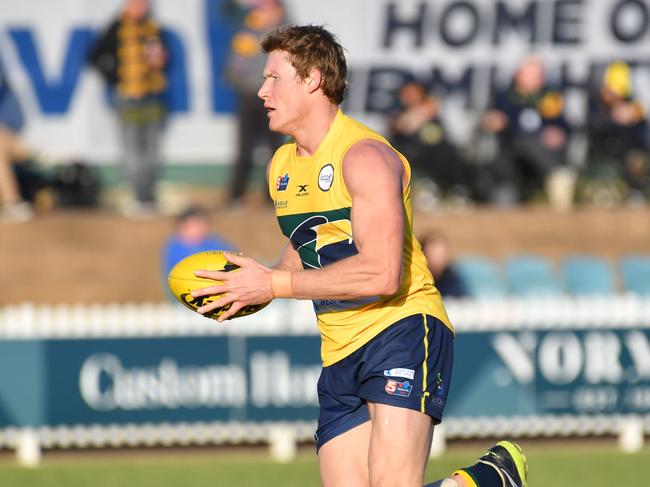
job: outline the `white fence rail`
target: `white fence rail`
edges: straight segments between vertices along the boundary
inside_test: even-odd
[[[0,307],[0,339],[12,339],[133,336],[217,335],[273,335],[288,334],[310,335],[318,333],[310,301],[278,300],[258,313],[221,324],[202,317],[179,305],[168,303],[68,305],[40,305],[36,303],[25,303]],[[600,297],[579,298],[571,297],[549,298],[515,298],[480,300],[446,300],[447,309],[457,331],[476,331],[577,328],[581,329],[602,328],[625,328],[642,325],[650,327],[650,298],[626,294]]]

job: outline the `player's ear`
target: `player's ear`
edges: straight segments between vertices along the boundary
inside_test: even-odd
[[[309,72],[309,76],[304,80],[305,85],[307,89],[308,93],[312,93],[319,89],[321,84],[322,78],[320,71],[313,69]]]

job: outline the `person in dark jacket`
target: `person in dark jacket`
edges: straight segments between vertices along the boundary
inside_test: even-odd
[[[436,287],[444,298],[460,298],[468,296],[467,286],[462,277],[455,267],[447,238],[440,231],[431,231],[420,238],[421,245],[428,264],[429,269],[433,275],[434,281]]]
[[[231,179],[228,203],[232,208],[241,204],[246,193],[250,176],[255,165],[254,154],[256,148],[267,147],[269,154],[261,160],[265,163],[268,158],[284,141],[285,137],[269,130],[266,110],[257,95],[266,58],[259,48],[259,42],[265,34],[285,21],[285,8],[280,0],[229,0],[224,6],[226,13],[236,30],[232,38],[225,73],[226,78],[235,91],[237,103],[237,128],[238,140],[236,158]],[[268,190],[265,185],[262,189],[262,195],[267,195]]]
[[[440,100],[429,92],[423,84],[417,81],[410,81],[403,84],[398,91],[399,108],[389,119],[389,139],[395,148],[409,159],[415,179],[429,179],[446,195],[469,195],[471,187],[471,171],[448,136],[441,114],[442,109]]]
[[[626,187],[621,188],[621,199],[637,200],[642,201],[650,197],[650,161],[648,155],[650,145],[647,115],[645,109],[635,95],[633,88],[631,68],[626,64],[619,61],[609,64],[604,71],[598,87],[590,94],[587,124],[588,148],[587,164],[583,177],[592,184],[597,180],[609,185],[613,191],[619,181]]]
[[[551,175],[557,170],[565,166],[569,134],[569,126],[564,116],[564,99],[562,94],[550,86],[546,80],[545,68],[540,58],[528,55],[519,65],[514,75],[511,85],[504,91],[498,92],[494,95],[491,106],[482,119],[482,128],[488,133],[495,134],[498,140],[499,152],[491,168],[495,192],[491,198],[497,202],[504,203],[526,202],[548,191],[547,184]]]
[[[128,216],[145,217],[156,213],[156,199],[155,188],[159,172],[159,143],[166,112],[162,95],[168,85],[164,69],[167,63],[167,51],[164,45],[161,26],[151,17],[149,0],[126,0],[120,14],[97,40],[89,54],[89,61],[98,71],[110,87],[114,90],[115,102],[122,133],[124,151],[123,162],[125,175],[132,185],[134,199],[123,208]]]

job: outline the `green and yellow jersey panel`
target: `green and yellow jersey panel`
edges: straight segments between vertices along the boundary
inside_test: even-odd
[[[345,154],[356,143],[365,139],[377,140],[390,146],[386,139],[362,124],[346,116],[339,110],[330,130],[314,155],[309,157],[297,157],[295,142],[286,144],[276,151],[269,169],[269,188],[281,229],[299,255],[305,269],[317,269],[357,254],[350,215],[352,200],[343,180],[342,164]],[[413,314],[428,314],[436,317],[452,329],[440,295],[435,286],[420,245],[414,236],[410,195],[410,168],[405,158],[395,150],[402,161],[409,181],[403,193],[405,217],[405,230],[402,260],[402,275],[398,292],[391,296],[378,296],[349,300],[313,300],[322,339],[321,354],[324,366],[331,365],[355,351],[396,321]]]

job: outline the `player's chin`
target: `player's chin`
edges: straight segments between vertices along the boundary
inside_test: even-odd
[[[277,131],[280,130],[283,124],[281,118],[278,113],[277,110],[271,110],[267,113],[269,129]]]
[[[269,128],[271,131],[285,135],[290,135],[290,133],[286,124],[282,123],[280,120],[270,119],[269,122]]]
[[[270,130],[274,131],[278,131],[279,129],[279,123],[276,122],[270,115],[268,121],[268,126]]]

